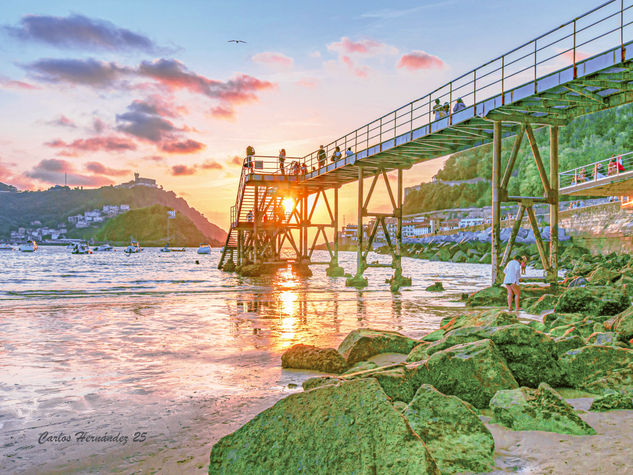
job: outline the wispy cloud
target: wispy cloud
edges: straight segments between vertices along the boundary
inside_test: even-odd
[[[60,48],[74,48],[78,49],[118,51],[127,50],[138,50],[151,53],[160,50],[147,36],[119,27],[108,21],[90,18],[80,15],[72,15],[64,17],[37,15],[28,15],[23,17],[17,26],[5,26],[4,30],[14,37],[24,41],[30,41],[48,44]]]
[[[294,62],[293,58],[287,56],[282,53],[278,52],[263,52],[256,54],[251,58],[253,62],[279,68],[287,69],[292,68]]]
[[[47,122],[47,124],[66,128],[77,128],[77,127],[76,123],[64,115],[60,115],[60,116],[52,120]]]
[[[445,67],[445,63],[438,57],[425,52],[424,51],[416,50],[402,56],[399,61],[397,67],[406,69],[410,71],[414,71],[424,69],[441,69]]]
[[[171,167],[171,174],[174,176],[185,176],[192,175],[196,173],[196,169],[195,167],[179,164],[181,165],[175,165]]]
[[[384,54],[397,54],[398,50],[393,46],[370,39],[364,39],[356,41],[351,40],[349,37],[342,37],[339,41],[328,44],[327,49],[331,51],[339,53],[341,55],[346,55],[357,54],[367,56],[372,56]]]
[[[60,139],[56,139],[44,144],[49,147],[53,148],[64,149],[58,154],[66,156],[76,156],[82,153],[99,151],[116,152],[134,151],[137,147],[133,141],[120,137],[110,136],[112,137],[94,137],[83,139],[77,139],[71,142],[66,142]]]
[[[58,184],[66,182],[70,185],[79,186],[100,186],[112,184],[112,180],[106,177],[99,175],[84,175],[77,172],[73,164],[65,160],[55,159],[45,159],[36,164],[32,169],[25,173],[27,177],[35,179],[48,184]]]
[[[392,9],[388,8],[366,12],[360,15],[361,18],[384,19],[394,19],[413,14],[423,10],[437,8],[443,8],[456,3],[456,0],[447,0],[433,3],[428,3],[411,8],[403,9]]]

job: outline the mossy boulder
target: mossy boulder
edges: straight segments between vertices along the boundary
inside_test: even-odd
[[[419,388],[403,414],[407,419],[412,429],[421,437],[437,464],[442,474],[447,474],[467,472],[483,472],[491,470],[493,466],[494,440],[490,432],[481,421],[471,405],[454,396],[448,396],[441,393],[432,386],[425,384]]]
[[[582,314],[578,313],[571,313],[551,312],[553,313],[546,314],[543,318],[543,322],[545,326],[547,332],[554,328],[568,325],[584,320],[582,319],[586,317]]]
[[[612,346],[618,346],[623,344],[618,341],[617,333],[612,332],[593,332],[587,339],[587,344],[597,345]]]
[[[466,307],[489,306],[497,306],[507,307],[507,290],[500,285],[493,285],[493,286],[485,288],[470,295],[466,301]],[[537,298],[546,293],[551,293],[548,287],[531,286],[521,285],[521,294],[522,298],[536,297]]]
[[[436,341],[442,338],[445,333],[446,332],[442,329],[438,329],[422,337],[421,340],[423,342],[431,342]]]
[[[235,272],[236,268],[236,265],[234,261],[232,260],[227,260],[229,261],[225,262],[222,268],[223,271],[226,272]]]
[[[519,387],[500,352],[491,340],[486,339],[469,343],[457,345],[435,353],[427,360],[407,365],[407,371],[414,382],[414,387],[418,387],[422,384],[427,383],[432,385],[444,394],[454,395],[470,403],[477,408],[485,408],[494,394],[501,389],[509,389]]]
[[[633,307],[630,307],[603,323],[605,328],[606,329],[617,333],[620,340],[627,342],[633,338]]]
[[[589,345],[571,350],[559,356],[559,362],[569,386],[577,389],[581,389],[599,394],[604,394],[609,392],[633,388],[633,350],[607,346]]]
[[[438,281],[433,284],[429,286],[425,289],[426,291],[435,292],[441,292],[445,290],[442,283]]]
[[[282,368],[308,369],[337,374],[346,370],[348,365],[346,361],[336,349],[330,348],[319,348],[315,346],[301,344],[297,344],[285,351],[281,358]]]
[[[492,423],[497,423],[514,430],[536,430],[576,435],[592,435],[596,433],[594,429],[579,417],[571,406],[555,391],[547,383],[543,383],[536,389],[522,387],[514,390],[501,390],[490,400],[490,407],[493,413]]]
[[[369,329],[358,329],[349,333],[340,345],[338,350],[346,360],[349,366],[361,361],[366,360],[373,356],[383,353],[397,353],[408,354],[419,342],[394,331]]]
[[[429,346],[429,342],[425,342],[414,347],[412,351],[408,355],[405,361],[408,362],[415,362],[420,361],[426,359],[430,355],[427,355],[426,350]]]
[[[630,305],[630,301],[629,297],[623,290],[610,287],[574,287],[569,289],[561,295],[555,308],[555,312],[572,313],[580,313],[595,316],[604,315],[608,316],[615,315],[627,309]]]
[[[533,314],[538,315],[545,311],[554,309],[558,301],[559,296],[551,294],[544,294],[528,307],[526,309],[529,313]]]
[[[588,282],[592,285],[602,286],[611,284],[622,275],[620,273],[607,267],[601,266],[597,266],[587,277]]]
[[[375,362],[369,361],[362,361],[355,364],[349,369],[343,373],[344,375],[357,373],[359,372],[376,369],[379,366]]]
[[[340,382],[340,378],[326,376],[319,376],[317,377],[309,378],[302,383],[302,387],[304,391],[308,391],[322,386],[329,385],[337,384]]]
[[[487,311],[471,312],[450,318],[441,319],[441,329],[446,332],[459,328],[466,327],[497,326],[501,326],[513,324],[520,322],[516,314],[497,309],[485,310]]]
[[[573,335],[569,336],[562,336],[554,339],[556,346],[556,354],[560,355],[570,350],[581,347],[586,345],[585,339],[580,335]]]
[[[219,440],[211,450],[209,474],[239,474],[256,473],[269,474],[297,473],[418,474],[441,474],[423,442],[392,404],[378,383],[371,379],[360,379],[290,395],[261,413],[235,432]]]
[[[430,356],[437,352],[458,344],[486,339],[492,340],[504,358],[514,377],[520,385],[535,387],[542,382],[557,385],[563,381],[563,373],[558,363],[558,354],[556,346],[552,338],[524,324],[518,323],[517,324],[495,327],[469,327],[459,328],[447,333],[443,339],[429,345],[424,351],[426,355]]]
[[[597,411],[601,412],[606,411],[619,409],[628,410],[633,410],[633,394],[627,393],[612,392],[598,397],[594,399],[590,408],[591,411]]]
[[[458,250],[451,258],[451,262],[456,263],[463,263],[468,261],[469,260],[469,256],[462,250]]]

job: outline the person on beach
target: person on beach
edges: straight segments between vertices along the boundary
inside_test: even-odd
[[[520,304],[520,289],[519,284],[521,272],[521,257],[517,254],[506,266],[504,270],[505,277],[504,280],[503,285],[507,290],[508,311],[512,311],[512,302],[514,297],[514,299],[516,310],[518,313]]]
[[[327,159],[326,157],[326,153],[323,145],[320,145],[320,147],[318,151],[318,156],[317,154],[318,160],[319,168],[322,168],[325,164]]]
[[[526,273],[526,269],[528,261],[527,255],[526,257],[525,255],[521,257],[520,265],[521,263],[521,275],[525,275]]]
[[[279,168],[282,175],[285,175],[285,171],[284,164],[286,157],[286,152],[284,148],[283,147],[280,151],[279,156]]]

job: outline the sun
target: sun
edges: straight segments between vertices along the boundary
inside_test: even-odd
[[[286,214],[291,213],[294,207],[295,203],[294,199],[290,197],[288,197],[283,199],[282,204],[284,211]]]

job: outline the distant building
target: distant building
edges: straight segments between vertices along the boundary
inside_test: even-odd
[[[483,224],[484,220],[483,218],[462,218],[459,222],[459,226],[460,228],[474,226]]]
[[[123,205],[120,205],[120,210],[122,213],[130,210],[130,205],[125,204],[121,204]]]
[[[156,180],[148,178],[139,177],[139,173],[134,173],[134,180],[129,182],[123,183],[117,186],[123,188],[131,188],[137,186],[143,186],[157,188]]]

